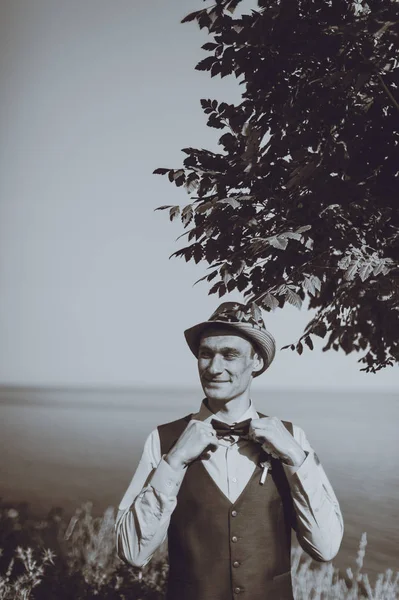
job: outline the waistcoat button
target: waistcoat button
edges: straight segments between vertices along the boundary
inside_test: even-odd
[[[232,536],[231,541],[233,542],[237,542],[238,540],[239,539],[235,536]]]
[[[234,591],[237,595],[238,594],[241,592],[241,588],[240,587],[236,587],[235,589],[234,587]]]
[[[234,561],[233,563],[233,567],[237,568],[238,566],[239,568],[240,564],[238,561]]]
[[[232,510],[231,512],[231,516],[235,517],[236,515],[237,517],[237,512],[236,510]]]

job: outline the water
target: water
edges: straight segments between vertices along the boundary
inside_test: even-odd
[[[43,514],[54,506],[62,506],[69,513],[86,500],[94,501],[96,512],[101,512],[108,506],[118,504],[135,470],[145,438],[156,425],[196,411],[201,399],[201,392],[190,390],[90,390],[12,389],[2,388],[0,392],[0,450],[3,460],[0,466],[0,494],[7,501],[27,501],[36,514]],[[345,535],[340,552],[334,563],[343,568],[353,565],[361,533],[366,530],[368,537],[365,567],[372,575],[389,568],[399,569],[399,489],[397,424],[399,420],[399,398],[390,393],[384,395],[320,392],[257,391],[252,396],[260,412],[292,421],[304,429],[324,466],[340,502],[345,522]]]

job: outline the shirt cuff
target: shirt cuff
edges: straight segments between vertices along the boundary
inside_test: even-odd
[[[300,466],[292,466],[282,463],[286,475],[288,479],[295,474],[301,481],[305,481],[309,478],[316,472],[318,463],[316,461],[313,453],[305,451],[306,457]]]
[[[179,490],[185,475],[186,469],[178,470],[171,467],[165,460],[163,456],[149,483],[155,490],[167,496],[172,497],[176,496]]]

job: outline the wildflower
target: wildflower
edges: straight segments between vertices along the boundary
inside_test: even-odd
[[[43,562],[50,562],[53,566],[54,564],[54,559],[56,556],[56,554],[50,549],[45,549],[47,550],[43,550],[42,557]]]

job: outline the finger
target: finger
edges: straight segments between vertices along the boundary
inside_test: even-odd
[[[211,457],[212,453],[216,451],[218,446],[215,444],[209,444],[204,450],[201,454],[199,458],[202,459],[208,459]]]
[[[213,453],[219,446],[219,441],[217,440],[218,439],[213,437],[207,439],[206,445],[204,445],[204,450],[211,450]]]
[[[202,438],[205,442],[209,442],[209,440],[214,440],[216,437],[216,432],[212,430],[208,431],[201,430],[200,434]]]
[[[250,429],[249,434],[252,437],[260,438],[258,437],[266,438],[268,433],[267,431],[266,431],[262,428],[253,428],[255,429]]]
[[[269,436],[275,434],[276,431],[274,427],[272,427],[263,425],[259,427],[251,427],[250,429],[250,433],[251,431],[258,435],[262,435]]]
[[[209,460],[211,456],[211,453],[208,451],[204,451],[199,457],[200,460]]]

